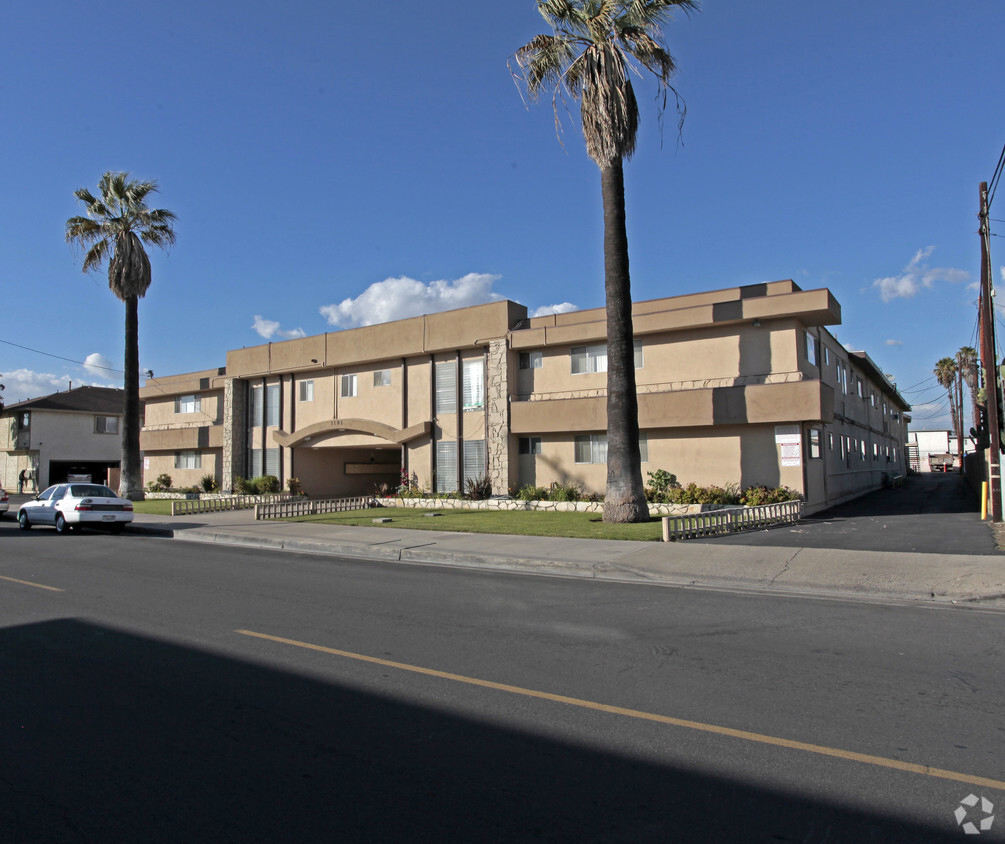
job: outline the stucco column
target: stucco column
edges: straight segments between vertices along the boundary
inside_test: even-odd
[[[490,342],[488,349],[486,396],[487,430],[487,460],[493,495],[508,495],[510,458],[508,412],[509,379],[507,342],[504,337]]]
[[[223,492],[233,492],[235,476],[243,475],[247,448],[247,382],[234,378],[228,378],[224,385],[224,401],[222,421],[223,429],[223,449],[220,485]]]

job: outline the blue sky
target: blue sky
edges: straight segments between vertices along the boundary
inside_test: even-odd
[[[38,0],[7,9],[0,85],[2,172],[0,371],[7,403],[75,384],[121,384],[123,305],[110,293],[104,273],[85,275],[62,234],[66,218],[81,212],[72,191],[95,185],[105,170],[123,170],[161,184],[153,203],[178,214],[177,243],[168,253],[152,253],[153,285],[140,306],[141,366],[161,376],[224,365],[226,350],[504,296],[532,309],[603,305],[600,180],[569,114],[559,144],[550,102],[525,105],[506,65],[515,49],[546,29],[533,0],[360,3],[182,0],[169,4],[100,0],[87,4]],[[1002,0],[845,2],[705,0],[699,15],[678,15],[665,34],[680,67],[675,84],[688,106],[681,139],[669,113],[661,136],[650,86],[636,84],[643,113],[637,153],[625,167],[633,295],[640,300],[790,277],[806,289],[829,286],[843,307],[843,324],[830,329],[850,348],[865,349],[915,406],[916,428],[949,426],[931,371],[936,360],[975,342],[978,184],[991,179],[1005,140],[1001,92],[1005,55],[998,47],[1005,17]],[[995,281],[1005,279],[1005,246],[992,237]],[[1005,197],[990,215],[1005,220]]]

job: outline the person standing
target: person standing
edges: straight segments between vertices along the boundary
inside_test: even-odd
[[[23,468],[18,475],[18,493],[21,494],[23,493],[25,484],[26,476],[25,470]]]

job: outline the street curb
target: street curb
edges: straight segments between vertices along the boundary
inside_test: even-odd
[[[566,560],[518,557],[421,549],[397,544],[395,539],[375,544],[341,543],[329,540],[293,539],[283,537],[251,536],[244,532],[196,530],[176,530],[151,526],[136,525],[136,532],[188,542],[281,551],[397,563],[427,565],[569,577],[615,582],[660,585],[676,588],[727,590],[753,594],[880,602],[896,601],[911,604],[971,607],[985,603],[1000,608],[1002,595],[943,594],[857,589],[836,589],[832,586],[803,582],[779,583],[740,578],[718,579],[695,573],[679,572],[667,575],[643,570],[611,560],[584,564]]]

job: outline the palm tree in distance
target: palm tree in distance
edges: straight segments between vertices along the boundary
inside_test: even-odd
[[[138,299],[144,296],[151,283],[151,267],[143,244],[165,247],[176,242],[173,227],[175,216],[171,211],[147,208],[146,198],[158,189],[156,182],[131,180],[126,172],[106,172],[99,181],[97,198],[86,188],[79,188],[74,194],[85,206],[86,216],[71,217],[66,223],[65,232],[67,242],[86,250],[82,268],[84,272],[97,271],[107,258],[110,290],[126,305],[125,331],[124,392],[120,496],[140,501],[143,497],[141,477],[139,438],[140,428],[138,328]]]
[[[958,441],[958,448],[962,448],[962,409],[958,386],[959,368],[955,359],[951,357],[944,357],[937,362],[933,371],[939,384],[947,390],[952,424]]]
[[[634,367],[632,313],[625,208],[623,161],[635,151],[639,112],[629,73],[641,73],[640,66],[654,77],[665,106],[667,93],[677,94],[669,82],[677,64],[664,43],[662,28],[676,8],[690,13],[698,7],[695,0],[538,0],[537,8],[554,33],[539,35],[514,53],[531,98],[550,90],[558,124],[558,103],[566,93],[578,101],[587,153],[600,169],[604,220],[604,248],[607,333],[607,481],[603,515],[604,522],[635,522],[649,519],[642,478],[639,450],[638,405]]]

